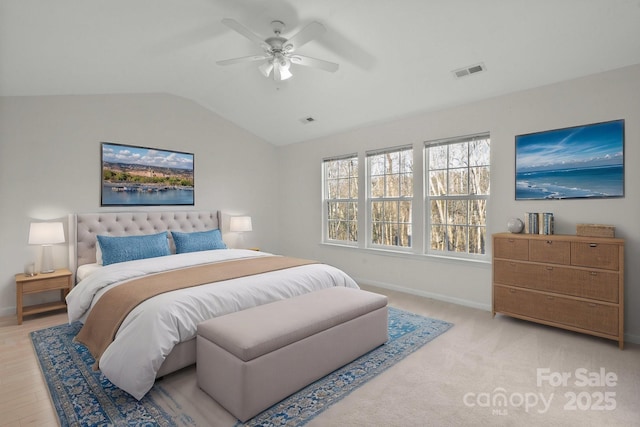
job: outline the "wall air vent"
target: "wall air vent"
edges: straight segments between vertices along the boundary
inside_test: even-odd
[[[479,63],[473,65],[452,71],[452,72],[456,78],[460,78],[486,71],[486,67],[483,63]]]

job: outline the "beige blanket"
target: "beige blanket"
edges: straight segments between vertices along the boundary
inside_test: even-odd
[[[114,339],[119,327],[131,310],[144,301],[157,295],[175,290],[278,270],[315,263],[317,261],[277,256],[268,256],[200,265],[186,268],[159,273],[131,280],[108,291],[104,294],[92,309],[79,333],[75,336],[75,341],[85,345],[96,360],[94,369],[98,368],[99,359],[106,349]]]

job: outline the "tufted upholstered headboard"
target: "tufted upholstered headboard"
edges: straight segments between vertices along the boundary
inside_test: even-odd
[[[220,228],[221,222],[221,216],[220,211],[160,211],[156,212],[114,212],[69,214],[69,259],[71,271],[75,274],[76,268],[87,263],[96,263],[96,243],[98,234],[116,236],[138,235],[158,233],[164,231],[178,231],[185,232],[202,231]],[[170,233],[168,233],[172,253],[175,249]]]

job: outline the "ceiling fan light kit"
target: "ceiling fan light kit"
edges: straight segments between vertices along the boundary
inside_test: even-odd
[[[264,50],[264,55],[255,55],[218,61],[217,64],[223,66],[246,62],[264,61],[258,68],[261,74],[268,78],[273,72],[273,79],[277,81],[287,80],[293,76],[290,70],[292,64],[318,68],[330,72],[335,72],[340,66],[336,63],[300,55],[294,53],[298,48],[326,32],[326,28],[318,22],[314,21],[305,27],[289,39],[283,38],[281,34],[285,27],[284,23],[278,20],[272,21],[271,25],[274,35],[263,40],[254,33],[233,19],[225,18],[222,23],[260,46]]]

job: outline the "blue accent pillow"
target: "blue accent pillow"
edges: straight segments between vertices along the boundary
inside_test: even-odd
[[[167,233],[163,232],[150,235],[128,236],[118,237],[110,236],[96,235],[102,252],[103,265],[107,265],[127,261],[170,255],[170,252]]]
[[[181,232],[171,231],[176,248],[176,254],[219,249],[228,249],[222,238],[219,228],[207,231],[186,233]]]

